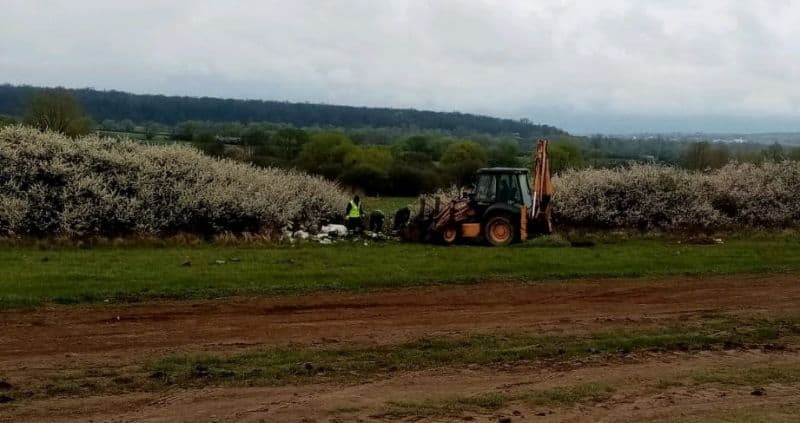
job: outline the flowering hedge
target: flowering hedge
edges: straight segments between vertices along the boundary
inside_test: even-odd
[[[720,169],[706,173],[691,172],[670,167],[653,165],[637,165],[620,169],[595,169],[567,171],[554,180],[556,191],[553,199],[554,217],[561,225],[576,227],[662,229],[707,229],[748,227],[792,227],[800,224],[800,162],[787,161],[779,163],[768,162],[763,164],[731,163]]]
[[[786,161],[781,163],[768,162],[761,164],[731,163],[720,169],[708,173],[692,172],[677,168],[657,165],[635,165],[626,168],[570,170],[554,178],[553,217],[559,227],[605,229],[664,229],[679,230],[732,229],[744,227],[783,228],[800,226],[800,162]],[[428,212],[433,208],[433,198],[439,197],[445,202],[459,197],[459,189],[450,188],[425,197]]]
[[[270,168],[264,169],[230,161],[211,158],[190,147],[177,145],[145,145],[130,141],[113,141],[91,136],[75,139],[18,126],[0,129],[0,234],[30,234],[105,235],[188,232],[208,234],[224,232],[262,232],[277,229],[288,224],[311,225],[339,216],[347,198],[338,186],[321,178],[297,172]]]

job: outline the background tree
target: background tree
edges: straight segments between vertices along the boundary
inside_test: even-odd
[[[562,130],[551,126],[535,124],[528,120],[521,121],[455,112],[437,112],[408,109],[372,108],[303,103],[290,103],[277,101],[239,100],[212,98],[199,98],[156,95],[138,95],[115,91],[99,91],[91,89],[63,90],[77,97],[87,112],[97,121],[130,119],[136,122],[152,121],[172,126],[182,121],[189,120],[212,122],[279,122],[297,127],[378,128],[406,128],[431,129],[457,132],[457,136],[466,136],[471,132],[476,132],[497,135],[519,134],[521,138],[533,138],[563,134]],[[0,114],[19,115],[25,107],[25,100],[45,89],[35,87],[0,84]]]
[[[698,142],[694,143],[690,143],[687,147],[684,156],[684,165],[687,169],[694,170],[703,170],[711,167],[710,153],[711,147],[710,142]]]
[[[521,154],[518,142],[509,141],[503,141],[492,145],[489,149],[489,157],[488,161],[490,166],[503,167],[518,167],[522,165]]]
[[[288,163],[296,159],[302,150],[305,144],[309,142],[310,138],[307,132],[301,129],[295,128],[281,128],[271,136],[269,144],[271,153],[285,163]]]
[[[390,171],[394,162],[394,158],[388,148],[380,146],[371,146],[369,147],[356,147],[346,154],[344,161],[344,169],[339,179],[345,184],[363,189],[368,195],[372,195],[389,191],[390,183]]]
[[[65,90],[56,89],[37,93],[31,99],[26,112],[24,122],[41,130],[49,130],[62,133],[68,136],[73,137],[88,134],[91,130],[92,123],[90,118],[84,114],[80,104],[70,93]]]
[[[300,168],[308,172],[324,176],[329,179],[338,179],[346,168],[345,159],[356,147],[348,137],[340,133],[328,132],[314,134],[309,141],[302,148],[297,159],[297,163]]]
[[[440,162],[450,182],[460,185],[466,185],[474,181],[475,172],[480,168],[487,166],[488,162],[488,156],[486,151],[480,144],[470,141],[463,141],[453,143],[447,148],[443,154]]]
[[[552,173],[559,173],[567,169],[578,169],[586,166],[586,162],[581,150],[578,145],[568,142],[554,142],[549,144],[549,154],[551,170]],[[528,167],[533,168],[535,158],[533,154],[527,159]]]
[[[144,131],[144,135],[145,139],[149,141],[154,139],[158,131],[158,126],[156,123],[150,122],[146,122],[143,127]]]
[[[190,121],[186,121],[180,123],[175,126],[172,133],[170,138],[174,140],[183,141],[193,141],[197,130],[197,123]]]
[[[242,145],[253,152],[253,163],[259,166],[266,167],[287,167],[288,163],[274,156],[273,152],[269,145],[272,135],[270,132],[261,126],[254,125],[246,129],[241,135],[240,140]]]
[[[405,152],[414,152],[424,154],[431,160],[438,161],[449,143],[441,140],[436,140],[429,137],[417,135],[409,138],[400,143],[400,149]]]
[[[271,139],[271,133],[264,128],[260,126],[251,126],[241,134],[241,140],[242,144],[250,146],[261,146],[267,144]]]
[[[4,115],[0,115],[0,128],[18,123],[17,119],[14,118],[10,116]]]
[[[120,129],[123,131],[127,132],[131,132],[135,131],[136,127],[135,123],[130,119],[124,119],[119,122]]]
[[[415,196],[423,192],[432,192],[442,184],[442,179],[441,174],[435,164],[427,154],[411,151],[404,151],[397,154],[390,172],[390,181],[391,193],[395,195],[406,196]]]
[[[225,154],[225,145],[217,140],[213,134],[209,132],[205,132],[200,134],[195,137],[195,146],[204,152],[209,155],[217,157],[223,157]]]
[[[684,165],[687,169],[696,170],[717,169],[722,167],[728,163],[734,156],[730,149],[726,144],[720,143],[710,143],[705,141],[703,142],[691,143],[687,145],[684,157]]]
[[[785,160],[787,157],[783,147],[779,143],[774,143],[768,147],[763,153],[766,159],[770,161],[775,161],[777,162]]]
[[[709,160],[711,169],[718,169],[724,166],[731,161],[732,155],[730,149],[726,144],[722,143],[714,143],[711,148],[709,153],[710,155]]]

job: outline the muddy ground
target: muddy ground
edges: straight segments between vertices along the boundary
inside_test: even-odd
[[[731,276],[617,280],[589,280],[538,283],[494,282],[465,286],[445,286],[359,293],[332,293],[270,298],[238,298],[209,301],[43,307],[38,309],[0,312],[0,378],[14,386],[32,377],[52,371],[86,371],[111,364],[121,365],[177,353],[232,353],[271,346],[390,345],[421,338],[482,333],[575,334],[610,328],[633,328],[690,320],[717,313],[752,316],[771,316],[800,312],[800,277],[785,274],[762,276]],[[725,374],[752,367],[792,365],[800,361],[799,343],[788,339],[778,350],[754,346],[718,351],[675,351],[638,353],[587,361],[524,363],[389,372],[363,381],[328,381],[297,386],[257,387],[206,386],[78,397],[68,395],[15,400],[0,405],[0,421],[357,421],[793,421],[800,412],[800,385],[785,382],[754,386],[738,384],[683,386],[663,382],[693,373],[713,371]],[[603,400],[564,405],[533,406],[513,401],[496,409],[461,410],[448,414],[418,412],[391,413],[393,405],[445,401],[452,397],[548,389],[596,382],[615,387]]]

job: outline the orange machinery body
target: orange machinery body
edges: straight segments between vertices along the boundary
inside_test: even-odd
[[[552,226],[550,222],[550,201],[553,191],[550,175],[547,147],[547,140],[539,140],[537,144],[536,163],[533,174],[529,175],[529,170],[518,168],[489,168],[479,170],[476,191],[467,197],[451,201],[442,208],[437,198],[432,212],[427,217],[424,213],[415,219],[416,224],[400,234],[406,239],[418,241],[435,240],[449,244],[461,240],[482,239],[492,245],[507,245],[516,241],[523,241],[538,233],[550,233]],[[426,210],[424,200],[421,199],[420,210]]]

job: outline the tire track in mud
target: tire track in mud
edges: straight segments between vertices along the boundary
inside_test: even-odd
[[[497,422],[499,416],[513,416],[511,421],[636,422],[709,421],[708,416],[724,417],[742,415],[770,416],[800,411],[800,385],[768,383],[765,396],[751,396],[752,386],[739,384],[713,385],[678,385],[662,388],[665,381],[679,380],[693,374],[726,373],[767,366],[797,366],[799,355],[796,349],[777,352],[746,350],[687,353],[644,353],[596,363],[573,363],[568,366],[530,365],[510,366],[484,366],[467,369],[437,368],[396,373],[390,376],[359,383],[325,383],[296,386],[264,387],[217,387],[150,393],[138,393],[80,398],[56,398],[31,402],[0,415],[0,421],[125,421],[148,422],[193,421],[272,422],[456,421]],[[528,391],[543,391],[580,386],[597,382],[612,388],[607,398],[571,404],[531,404],[512,402],[496,408],[455,410],[451,415],[426,415],[399,417],[387,413],[396,403],[445,404],[453,399],[492,394],[504,395]]]
[[[313,345],[335,343],[359,343],[386,344],[433,336],[496,331],[523,332],[578,331],[614,326],[641,326],[661,321],[708,313],[777,313],[800,309],[800,277],[783,274],[763,276],[728,276],[644,279],[583,280],[537,283],[487,283],[465,286],[444,286],[387,290],[362,293],[321,293],[303,296],[234,298],[206,301],[159,301],[136,304],[119,304],[84,306],[53,306],[30,310],[0,312],[0,371],[21,367],[40,368],[113,360],[121,362],[154,355],[185,351],[234,350],[260,345]]]

